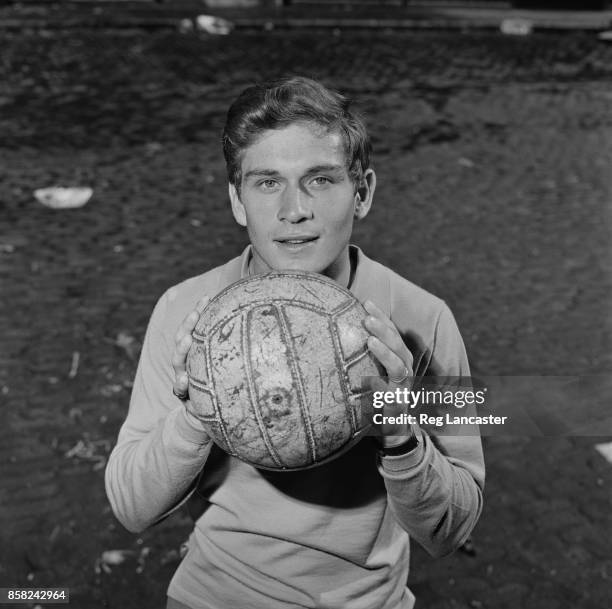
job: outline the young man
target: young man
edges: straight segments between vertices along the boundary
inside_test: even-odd
[[[301,472],[271,472],[257,469],[225,454],[210,441],[187,394],[185,360],[199,311],[208,299],[239,278],[273,269],[299,269],[325,274],[352,291],[367,309],[368,347],[384,367],[389,377],[387,388],[409,387],[413,376],[469,376],[465,350],[453,316],[443,302],[369,258],[349,242],[354,222],[368,215],[377,179],[369,164],[369,142],[363,123],[350,112],[346,98],[307,78],[293,78],[245,90],[229,110],[223,138],[232,211],[237,222],[247,228],[251,243],[240,257],[167,290],[155,308],[146,334],[128,414],[106,469],[107,492],[115,514],[128,530],[140,531],[158,521],[191,496],[205,501],[188,544],[189,548],[170,585],[168,608],[207,609],[266,609],[306,607],[349,609],[410,609],[415,599],[406,586],[409,564],[409,542],[411,537],[436,556],[452,552],[467,539],[481,512],[484,465],[478,430],[468,430],[470,435],[436,438],[415,426],[392,427],[382,439],[367,438],[331,463]]]

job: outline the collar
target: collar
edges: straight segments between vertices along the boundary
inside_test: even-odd
[[[251,260],[253,256],[252,251],[252,245],[250,244],[245,247],[240,257],[240,274],[239,279],[245,278],[251,275],[249,266]]]
[[[357,245],[349,244],[349,257],[352,265],[354,265],[352,283],[348,288],[360,302],[370,299],[386,314],[390,315],[389,281],[387,275],[383,272],[384,267],[367,257]],[[249,264],[253,256],[251,243],[245,247],[240,257],[236,259],[236,263],[230,271],[232,282],[250,276]]]

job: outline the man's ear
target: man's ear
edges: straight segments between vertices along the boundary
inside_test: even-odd
[[[376,185],[376,176],[373,169],[367,169],[364,173],[362,180],[355,195],[355,210],[354,215],[357,220],[364,219],[370,210],[372,203]]]
[[[244,227],[247,225],[246,212],[236,188],[233,184],[230,183],[228,188],[229,196],[231,203],[232,212],[235,219],[238,224]]]

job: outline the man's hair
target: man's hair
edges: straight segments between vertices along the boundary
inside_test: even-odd
[[[349,110],[350,100],[341,94],[327,88],[317,81],[304,77],[294,76],[252,86],[245,89],[229,108],[223,134],[223,148],[229,182],[240,191],[242,153],[266,130],[281,129],[295,123],[315,123],[327,131],[339,133],[343,140],[347,169],[356,188],[361,182],[365,171],[369,168],[371,149],[370,140],[361,117]]]

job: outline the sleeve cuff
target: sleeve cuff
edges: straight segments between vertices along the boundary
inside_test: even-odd
[[[379,452],[379,468],[383,474],[387,474],[391,475],[404,473],[409,470],[417,470],[426,460],[426,455],[431,451],[430,444],[427,434],[423,433],[419,439],[419,443],[417,447],[409,453],[402,455],[390,456],[386,456]]]

